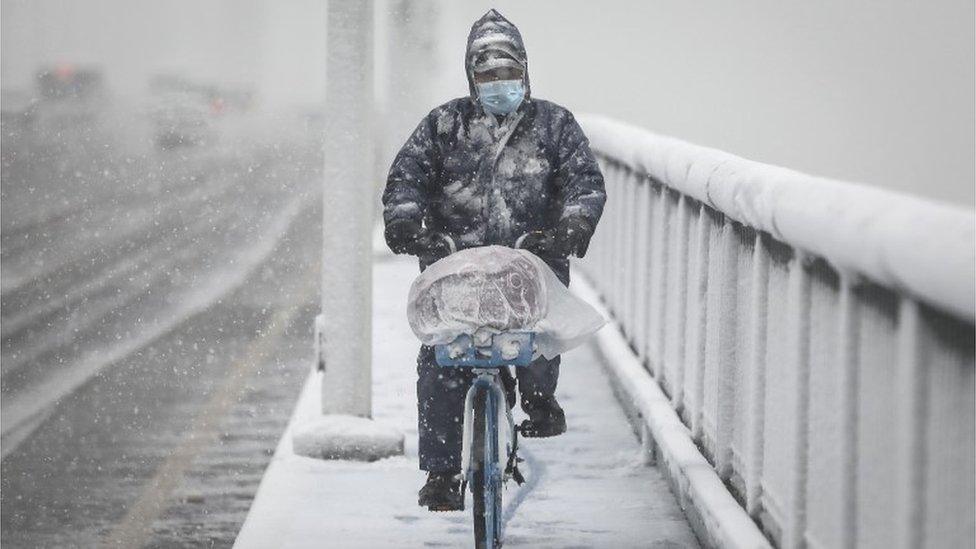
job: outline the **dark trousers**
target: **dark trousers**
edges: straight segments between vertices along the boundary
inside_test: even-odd
[[[437,365],[432,347],[422,345],[418,358],[418,380],[417,384],[418,410],[419,453],[420,469],[434,472],[459,471],[461,464],[463,409],[466,394],[475,376],[470,368],[445,368]],[[515,368],[522,409],[527,413],[545,406],[554,395],[558,379],[560,356],[549,361],[541,357],[527,367]],[[514,405],[515,381],[508,372],[503,372],[503,379],[510,406]]]

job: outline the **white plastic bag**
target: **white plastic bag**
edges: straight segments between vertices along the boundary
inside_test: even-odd
[[[459,335],[483,332],[498,333],[507,331],[536,332],[537,353],[549,359],[574,348],[604,325],[605,319],[593,308],[571,293],[541,259],[527,251],[498,246],[488,246],[463,250],[430,265],[414,282],[409,292],[408,319],[413,332],[426,345],[448,344]]]

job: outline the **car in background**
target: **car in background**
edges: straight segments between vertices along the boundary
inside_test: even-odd
[[[31,127],[33,131],[55,135],[59,132],[91,131],[98,127],[107,104],[107,89],[102,72],[95,67],[79,67],[72,64],[65,63],[50,67],[43,67],[36,71],[34,81],[34,96],[32,100]]]
[[[152,126],[153,140],[157,148],[166,150],[182,147],[196,147],[211,144],[216,140],[217,134],[214,125],[215,110],[212,104],[212,98],[205,88],[177,76],[163,75],[152,79],[150,83],[150,99],[149,115]]]
[[[99,101],[105,97],[105,86],[102,74],[99,70],[91,68],[79,68],[69,64],[61,64],[51,68],[42,69],[37,72],[35,80],[39,99],[46,102],[64,101],[79,102],[86,102]]]

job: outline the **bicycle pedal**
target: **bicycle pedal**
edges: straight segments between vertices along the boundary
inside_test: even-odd
[[[517,485],[521,486],[525,481],[524,477],[517,467],[512,470],[512,477],[515,481]]]

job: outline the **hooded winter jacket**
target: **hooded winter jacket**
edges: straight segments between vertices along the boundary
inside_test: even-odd
[[[552,229],[565,216],[581,216],[595,229],[606,199],[603,177],[587,140],[573,115],[561,106],[531,96],[524,44],[517,28],[493,9],[473,24],[468,40],[465,65],[470,93],[467,97],[457,98],[432,110],[421,122],[393,161],[383,196],[385,224],[404,219],[424,224],[428,229],[450,236],[460,249],[493,244],[513,246],[521,235],[533,231]],[[523,79],[527,95],[517,110],[502,119],[486,112],[479,102],[473,79],[472,63],[485,44],[505,42],[526,68]],[[562,280],[568,280],[569,260],[564,257],[542,257]],[[433,258],[420,257],[421,270],[425,268]]]

